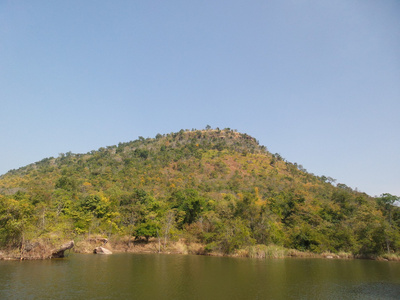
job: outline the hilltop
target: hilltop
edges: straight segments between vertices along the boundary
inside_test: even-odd
[[[203,253],[216,252],[228,254],[264,249],[272,245],[316,253],[336,253],[345,252],[354,255],[379,255],[385,252],[396,252],[400,246],[399,224],[400,214],[389,195],[373,198],[364,193],[355,191],[343,184],[335,184],[332,178],[310,174],[300,165],[286,161],[278,154],[272,154],[253,137],[228,129],[208,129],[202,130],[182,130],[176,133],[159,134],[154,138],[139,137],[137,140],[103,148],[84,154],[65,153],[56,158],[47,158],[19,169],[10,171],[0,177],[0,245],[4,248],[18,249],[28,256],[27,250],[46,241],[50,244],[71,239],[82,241],[89,240],[91,236],[106,236],[131,248],[133,239],[154,240],[158,242],[158,250],[166,249],[174,242],[180,241],[186,251]],[[192,245],[197,245],[196,250],[190,251]]]

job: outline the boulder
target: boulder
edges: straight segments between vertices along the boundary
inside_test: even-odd
[[[52,250],[52,255],[51,253],[50,258],[63,258],[64,256],[64,251],[65,251],[74,247],[74,241],[69,241],[61,246],[60,248]]]
[[[93,251],[94,254],[104,254],[108,255],[113,253],[109,250],[103,247],[96,247]]]

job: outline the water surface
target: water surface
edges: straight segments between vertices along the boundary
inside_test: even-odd
[[[0,299],[366,299],[400,299],[400,263],[362,260],[294,259],[278,259],[260,260],[256,259],[178,255],[138,254],[114,254],[109,256],[74,254],[64,259],[41,261],[0,261]]]

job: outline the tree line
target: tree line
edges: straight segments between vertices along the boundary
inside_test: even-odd
[[[215,129],[207,128],[203,130],[182,130],[176,133],[158,135],[154,138],[140,138],[134,141],[104,148],[84,154],[65,153],[56,158],[48,158],[20,169],[12,171],[0,177],[0,247],[22,248],[38,239],[67,239],[91,235],[118,236],[128,236],[130,244],[136,239],[148,240],[155,237],[163,248],[172,240],[183,240],[188,243],[201,243],[206,250],[228,254],[252,245],[277,245],[301,251],[338,253],[345,252],[363,256],[380,255],[384,253],[398,253],[400,246],[400,208],[395,205],[399,197],[388,194],[375,197],[353,190],[344,184],[334,184],[334,179],[324,176],[319,177],[309,173],[300,165],[288,162],[278,154],[272,154],[253,137],[228,129]]]

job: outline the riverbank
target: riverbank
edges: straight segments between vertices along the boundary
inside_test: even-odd
[[[42,240],[44,239],[33,242],[27,242],[23,243],[21,247],[11,247],[5,248],[0,250],[0,260],[41,260],[57,258],[63,258],[65,255],[65,251],[70,252],[75,245],[74,240],[64,241],[62,244],[58,239],[58,243],[54,241],[50,243],[50,240]]]
[[[334,253],[330,252],[318,253],[300,251],[295,249],[290,249],[274,245],[256,245],[247,247],[243,249],[239,249],[229,254],[217,251],[208,251],[206,245],[191,242],[189,243],[182,239],[177,241],[169,241],[165,243],[161,240],[155,239],[149,239],[148,243],[143,240],[135,241],[126,237],[112,237],[107,244],[103,244],[104,247],[116,253],[152,253],[194,255],[222,256],[263,259],[274,258],[285,258],[289,257],[296,258],[314,258],[337,259],[365,259],[387,261],[400,261],[400,255],[396,254],[385,254],[378,256],[358,256],[351,253],[343,252]],[[74,252],[79,253],[92,253],[95,246],[101,245],[92,241],[83,240],[76,243],[76,247],[74,248]]]
[[[109,239],[101,237],[93,237],[89,238],[81,236],[76,238],[74,247],[68,251],[76,253],[93,253],[95,248],[101,246],[115,253],[152,253],[192,255],[222,256],[263,259],[274,258],[285,258],[289,257],[298,258],[314,258],[337,259],[367,259],[385,261],[400,261],[400,254],[385,254],[377,256],[359,256],[344,252],[335,253],[327,252],[321,253],[305,252],[294,249],[288,249],[280,246],[272,245],[255,245],[240,249],[228,254],[222,252],[208,250],[206,246],[199,243],[187,242],[183,239],[176,241],[164,241],[154,238],[148,241],[142,240],[137,240],[124,236],[112,237]],[[22,248],[10,248],[0,250],[0,260],[37,260],[50,259],[55,248],[54,242],[40,240]]]

